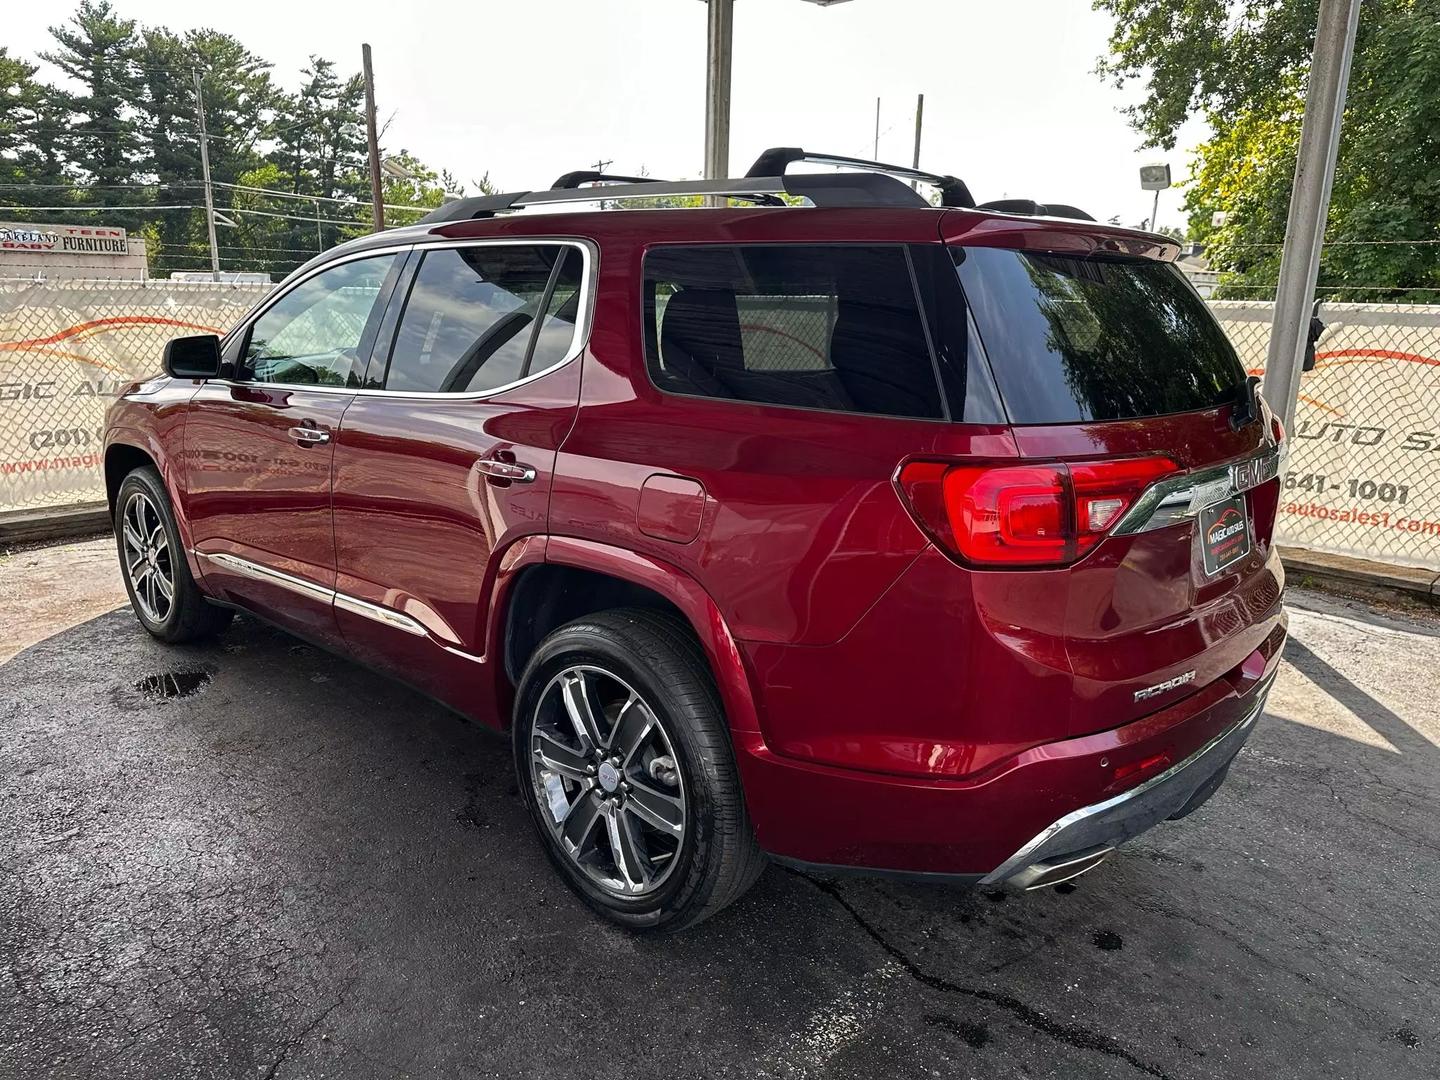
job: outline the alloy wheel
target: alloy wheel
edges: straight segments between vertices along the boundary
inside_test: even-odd
[[[175,571],[174,558],[163,519],[155,505],[147,494],[136,490],[127,498],[122,513],[122,544],[125,571],[141,614],[152,624],[163,624],[170,615],[175,601]]]
[[[563,669],[547,685],[536,706],[530,733],[531,774],[541,815],[561,850],[591,881],[615,897],[634,898],[655,891],[667,880],[678,860],[688,821],[686,794],[671,739],[655,710],[621,678],[597,666],[579,665]]]

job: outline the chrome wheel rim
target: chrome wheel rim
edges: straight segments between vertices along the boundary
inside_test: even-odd
[[[141,492],[134,492],[126,499],[121,516],[121,534],[124,569],[136,603],[145,619],[154,624],[164,623],[173,609],[175,589],[175,566],[167,532],[161,515],[149,496]]]
[[[661,887],[675,868],[688,824],[686,792],[669,735],[655,710],[623,680],[598,666],[578,665],[562,670],[547,685],[536,706],[530,729],[530,770],[540,815],[559,848],[588,879],[610,895],[622,898],[640,897]]]

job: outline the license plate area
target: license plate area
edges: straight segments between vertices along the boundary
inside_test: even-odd
[[[1213,576],[1246,557],[1251,551],[1250,525],[1244,495],[1237,495],[1200,509],[1198,517],[1201,551],[1204,569],[1207,576]]]

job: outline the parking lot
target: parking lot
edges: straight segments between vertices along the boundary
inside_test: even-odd
[[[591,918],[547,866],[517,799],[507,744],[401,687],[244,617],[213,647],[168,649],[151,642],[126,610],[76,618],[0,665],[0,1077],[914,1077],[1429,1077],[1440,1071],[1440,817],[1439,622],[1293,589],[1292,640],[1268,713],[1218,796],[1196,815],[1142,837],[1078,883],[1015,898],[857,878],[828,879],[772,868],[743,902],[679,938],[640,939]],[[34,599],[24,553],[0,563],[6,620]]]

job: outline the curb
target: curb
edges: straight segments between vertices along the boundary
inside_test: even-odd
[[[1372,599],[1417,601],[1435,607],[1440,607],[1440,575],[1433,571],[1382,563],[1346,556],[1282,546],[1279,550],[1290,584],[1310,585]]]
[[[62,508],[50,508],[0,512],[0,547],[87,537],[109,532],[112,528],[108,505],[102,502]]]

